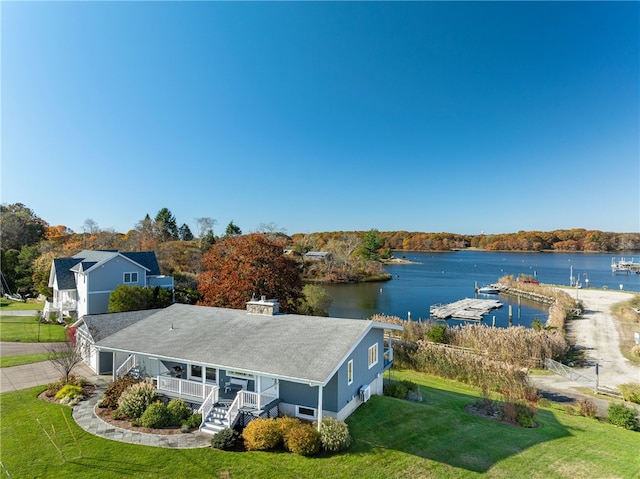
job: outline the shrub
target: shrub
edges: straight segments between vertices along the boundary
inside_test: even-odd
[[[289,450],[287,442],[288,438],[289,431],[294,427],[302,423],[300,419],[286,416],[282,417],[275,418],[276,425],[281,436],[283,445],[286,450]]]
[[[501,411],[501,419],[509,422],[513,424],[517,424],[526,428],[531,428],[535,426],[535,409],[525,404],[511,402],[507,402],[503,404]]]
[[[419,392],[417,384],[407,380],[403,380],[401,381],[396,381],[389,384],[384,387],[384,394],[388,396],[397,398],[401,399],[405,399],[410,392]]]
[[[246,450],[269,450],[273,449],[281,442],[282,438],[278,429],[277,423],[274,419],[258,418],[251,421],[245,428],[242,433],[242,438],[244,439]]]
[[[328,417],[323,419],[320,431],[320,439],[322,448],[326,451],[335,452],[346,449],[351,445],[351,438],[347,424],[343,421],[332,417]]]
[[[153,403],[156,398],[155,388],[152,384],[145,382],[139,382],[139,383],[132,385],[123,392],[118,401],[118,409],[124,414],[130,418],[140,418],[148,406]]]
[[[211,447],[222,450],[232,450],[236,445],[239,435],[235,430],[229,428],[225,428],[219,432],[214,435],[211,440]]]
[[[190,429],[192,429],[199,428],[202,422],[202,414],[198,413],[193,413],[187,418],[183,424],[184,425],[185,425]]]
[[[124,376],[117,379],[106,388],[103,398],[98,405],[101,408],[117,409],[118,405],[118,401],[123,392],[132,385],[140,382],[141,381],[131,376]]]
[[[639,427],[637,413],[634,409],[629,408],[621,404],[612,403],[609,407],[607,413],[607,422],[616,426],[631,430],[637,430]]]
[[[180,399],[172,399],[168,402],[167,408],[171,416],[171,424],[178,426],[182,424],[194,413],[187,405],[184,400]]]
[[[167,406],[158,401],[151,404],[145,409],[140,418],[140,424],[145,427],[154,428],[162,428],[171,425],[173,417]]]
[[[576,403],[577,407],[578,414],[585,417],[592,418],[597,417],[597,408],[595,404],[592,400],[588,399],[578,399]]]
[[[71,398],[78,395],[82,396],[82,387],[75,385],[71,384],[67,384],[60,389],[55,395],[55,399]]]
[[[640,383],[627,383],[619,385],[619,388],[622,395],[625,400],[631,402],[635,403],[640,404]]]
[[[320,437],[317,429],[310,424],[304,423],[300,423],[291,427],[288,431],[286,445],[287,443],[287,450],[299,455],[308,456],[315,454],[319,451],[320,445]]]
[[[446,339],[447,325],[438,323],[433,325],[426,331],[425,335],[428,340],[432,342],[439,343],[446,343],[447,341]]]
[[[66,385],[73,385],[78,386],[82,388],[88,384],[85,378],[77,377],[76,375],[70,374],[67,380],[63,375],[58,381],[48,384],[45,393],[46,397],[53,397]]]

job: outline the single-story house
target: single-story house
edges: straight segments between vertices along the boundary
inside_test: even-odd
[[[365,320],[280,314],[278,301],[264,298],[247,302],[247,310],[175,304],[160,310],[87,316],[77,322],[77,337],[81,343],[92,345],[95,350],[93,366],[100,373],[112,373],[114,378],[126,373],[149,378],[157,385],[158,392],[168,397],[179,397],[199,408],[203,415],[203,430],[214,432],[224,427],[232,427],[239,422],[244,425],[254,417],[284,415],[320,422],[325,415],[344,419],[373,394],[383,394],[383,373],[393,365],[392,332],[402,330],[401,326]]]
[[[120,252],[113,250],[84,250],[71,257],[57,258],[53,260],[50,272],[49,285],[52,289],[52,301],[45,304],[44,314],[47,319],[51,312],[59,312],[60,316],[81,317],[87,314],[107,313],[110,293],[117,287],[124,284],[145,287],[161,287],[174,290],[173,277],[161,275],[155,253],[151,251],[141,252]]]

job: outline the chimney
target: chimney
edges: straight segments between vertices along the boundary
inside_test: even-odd
[[[248,314],[253,314],[269,316],[273,316],[279,313],[279,302],[275,299],[266,299],[266,296],[262,295],[259,301],[253,298],[246,303],[246,307]]]

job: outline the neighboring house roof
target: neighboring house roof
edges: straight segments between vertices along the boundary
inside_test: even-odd
[[[76,284],[74,274],[72,273],[72,269],[78,262],[78,260],[74,258],[59,258],[53,260],[53,266],[52,268],[49,286],[53,286],[53,277],[57,279],[58,290],[71,290],[76,289]]]
[[[310,251],[304,254],[305,258],[310,259],[328,259],[332,257],[332,254],[328,252],[318,251]]]
[[[161,275],[155,252],[119,252],[115,250],[84,250],[71,257],[54,259],[49,285],[52,286],[54,276],[57,280],[59,290],[65,290],[76,289],[74,272],[86,272],[118,256],[121,256],[135,263],[146,270],[147,275],[157,276]]]
[[[326,384],[340,365],[372,328],[389,329],[403,329],[397,326],[362,320],[282,314],[272,315],[249,314],[244,310],[240,310],[180,304],[173,304],[97,342],[97,347],[133,353],[139,353],[214,366],[317,384]]]
[[[108,337],[117,332],[159,311],[158,309],[153,309],[149,310],[133,311],[127,312],[86,315],[77,321],[72,325],[86,331],[90,334],[94,342],[96,342]]]

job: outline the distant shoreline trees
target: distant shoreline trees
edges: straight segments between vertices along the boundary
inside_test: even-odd
[[[52,258],[71,256],[84,249],[110,249],[122,251],[156,251],[161,273],[176,277],[176,293],[179,298],[193,303],[200,299],[196,289],[196,276],[204,271],[203,257],[217,242],[226,238],[241,237],[244,232],[231,220],[221,236],[215,236],[213,228],[217,221],[210,217],[194,218],[195,236],[186,222],[179,227],[175,217],[168,208],[162,208],[153,218],[148,214],[126,234],[100,228],[94,220],[88,218],[79,233],[64,225],[51,226],[22,203],[0,205],[0,255],[2,275],[8,290],[26,295],[51,294],[47,284]],[[468,235],[442,232],[434,233],[399,231],[384,232],[373,229],[366,231],[341,231],[286,235],[283,230],[272,223],[263,223],[253,233],[277,237],[298,261],[304,282],[352,282],[384,279],[384,270],[381,261],[393,254],[400,256],[403,251],[453,251],[473,248],[486,251],[618,253],[623,252],[640,251],[640,233],[617,233],[577,228],[565,230],[541,231],[520,231],[516,233]],[[331,252],[330,261],[307,261],[303,254],[310,251]]]

